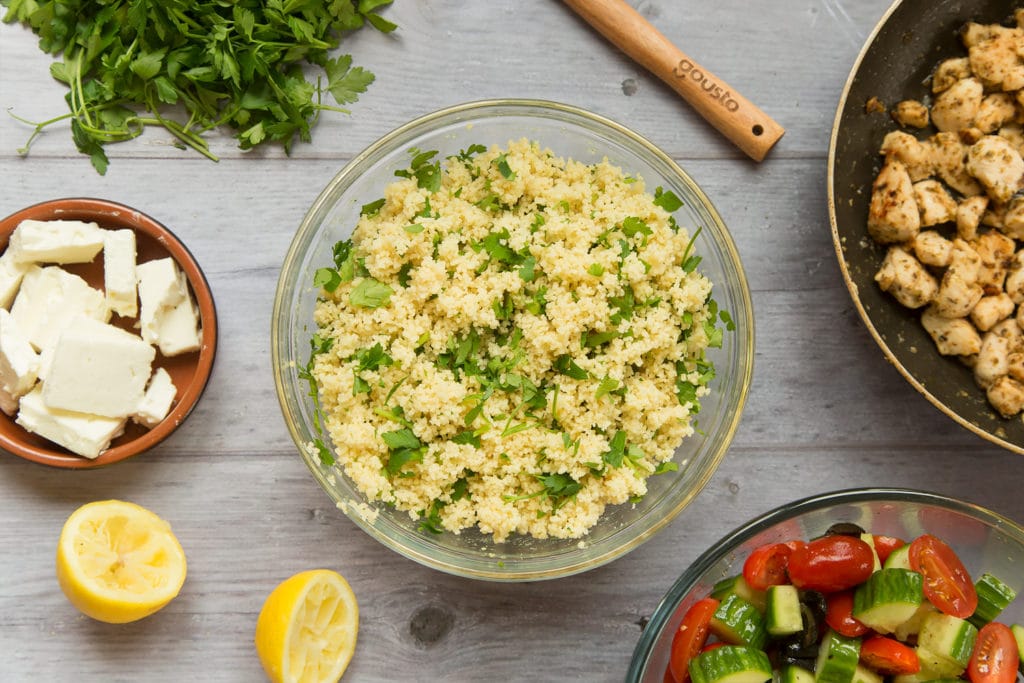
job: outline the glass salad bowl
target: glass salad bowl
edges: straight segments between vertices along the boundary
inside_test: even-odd
[[[687,610],[696,602],[707,596],[717,581],[742,573],[745,559],[754,549],[771,543],[811,539],[822,535],[836,523],[852,523],[873,534],[890,536],[909,541],[926,533],[941,539],[954,550],[973,579],[987,572],[1003,581],[1019,594],[1024,588],[1024,528],[1009,519],[971,503],[932,493],[905,489],[868,488],[826,493],[779,507],[732,531],[705,552],[679,576],[654,611],[635,648],[626,678],[630,683],[665,681],[674,636]],[[998,618],[1005,624],[1024,623],[1024,597],[1017,597]]]
[[[272,321],[272,363],[277,392],[288,429],[314,477],[332,499],[359,527],[388,547],[413,560],[452,574],[490,580],[513,581],[545,579],[578,573],[610,561],[635,548],[671,521],[704,487],[725,454],[739,424],[752,374],[754,339],[751,299],[739,255],[725,224],[705,194],[680,167],[654,145],[622,125],[574,107],[543,101],[498,100],[462,104],[421,117],[391,132],[360,153],[330,181],[302,220],[285,258],[276,293]],[[592,164],[606,159],[631,176],[642,178],[649,193],[659,186],[674,193],[684,204],[673,214],[677,222],[698,234],[693,244],[703,273],[713,282],[713,294],[721,309],[730,311],[736,329],[725,333],[723,346],[708,351],[717,371],[708,396],[702,399],[698,433],[684,439],[674,458],[679,470],[648,479],[649,492],[638,502],[609,507],[585,537],[574,539],[544,539],[515,535],[500,544],[474,529],[457,533],[424,533],[411,515],[366,498],[340,468],[324,465],[313,446],[320,438],[315,405],[301,371],[310,359],[312,337],[317,328],[312,314],[321,290],[313,284],[316,269],[332,265],[332,246],[350,236],[363,206],[380,196],[399,171],[410,167],[410,150],[436,150],[443,159],[476,145],[501,146],[526,137],[561,157]]]

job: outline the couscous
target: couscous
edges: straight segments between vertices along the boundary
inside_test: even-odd
[[[677,468],[672,454],[694,429],[693,418],[715,372],[704,352],[719,344],[731,320],[711,299],[712,283],[700,273],[691,233],[670,215],[682,204],[672,192],[653,191],[606,161],[590,165],[559,157],[526,139],[503,148],[475,145],[442,161],[434,152],[413,150],[411,164],[378,200],[366,205],[350,239],[334,246],[334,266],[317,270],[316,283],[320,288],[312,355],[306,374],[317,395],[320,421],[335,448],[319,445],[321,458],[344,472],[368,498],[408,512],[426,531],[458,533],[474,526],[500,543],[513,534],[566,538],[583,537],[609,505],[626,503],[645,494],[647,477]]]

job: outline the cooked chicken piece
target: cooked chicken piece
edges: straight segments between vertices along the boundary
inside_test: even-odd
[[[976,78],[970,77],[959,80],[948,89],[937,95],[931,110],[931,120],[934,126],[941,132],[956,132],[968,127],[972,124],[979,110],[983,97],[984,88],[981,81]]]
[[[998,323],[1006,319],[1013,314],[1015,307],[1013,300],[1005,292],[994,295],[982,297],[971,311],[970,318],[979,331],[985,332],[991,329]]]
[[[978,227],[985,210],[989,202],[989,198],[985,195],[976,195],[965,199],[958,204],[956,215],[957,232],[958,236],[965,240],[973,240],[976,236]]]
[[[940,63],[936,69],[932,77],[932,92],[937,94],[948,89],[955,83],[970,76],[971,74],[969,60],[967,57],[947,59]]]
[[[969,22],[961,28],[961,39],[964,45],[968,49],[986,40],[989,40],[996,36],[1003,27],[991,24],[982,24],[975,22]]]
[[[1003,126],[1013,121],[1016,116],[1016,105],[1015,98],[1007,93],[1000,92],[990,94],[984,97],[972,124],[986,134],[995,133]]]
[[[905,127],[924,128],[929,125],[930,117],[928,108],[922,102],[915,100],[905,100],[898,103],[892,111],[892,115],[895,121],[900,125]]]
[[[938,267],[945,267],[950,264],[953,248],[952,242],[935,230],[921,231],[914,239],[912,246],[917,259],[926,265]]]
[[[1024,156],[1024,129],[1018,124],[1004,125],[997,134],[1006,139]],[[1020,98],[1024,91],[1018,91],[1018,105],[1024,108],[1024,103],[1020,102]]]
[[[960,238],[953,238],[949,267],[956,270],[963,281],[972,284],[976,283],[980,272],[981,258],[971,244]]]
[[[981,224],[990,227],[997,229],[1001,231],[1004,227],[1004,218],[1006,211],[1007,204],[998,202],[990,202],[986,210],[981,217]]]
[[[1020,189],[1024,172],[1024,160],[1011,143],[1004,138],[996,135],[987,135],[967,150],[966,170],[981,182],[989,196],[999,202],[1005,202]]]
[[[868,231],[875,240],[882,243],[904,243],[914,238],[920,229],[920,216],[913,190],[913,186],[905,166],[894,158],[887,157],[885,164],[873,183],[868,220]]]
[[[1019,306],[1016,312],[1014,319],[1017,324],[1018,328],[1024,329],[1024,307]],[[1024,347],[1024,344],[1021,345]],[[1024,348],[1021,349],[1024,350]]]
[[[928,227],[954,221],[956,217],[957,203],[941,183],[936,180],[930,179],[917,182],[913,185],[914,195],[920,214],[920,227]]]
[[[935,313],[946,318],[964,318],[969,314],[984,295],[984,289],[979,285],[966,279],[958,269],[951,267],[943,274],[941,283],[932,301]]]
[[[982,186],[968,173],[966,168],[967,148],[955,133],[940,133],[932,136],[929,140],[935,170],[941,179],[954,190],[966,197],[978,195],[984,192]]]
[[[982,32],[976,32],[973,44],[969,45],[968,56],[972,73],[987,87],[994,90],[1012,91],[1024,88],[1024,65],[1018,52],[1022,37],[1021,29],[1004,27],[997,25],[989,25],[987,36]]]
[[[973,145],[986,134],[981,129],[975,126],[961,129],[957,134],[961,141],[966,145]]]
[[[1008,375],[1013,378],[1020,381],[1024,381],[1024,352],[1018,352],[1012,352],[1011,353],[1008,359]]]
[[[1008,273],[1004,283],[1004,289],[1008,296],[1017,304],[1024,303],[1024,250],[1020,250],[1015,254],[1008,267]]]
[[[918,308],[927,304],[933,299],[938,289],[938,284],[935,279],[917,259],[900,246],[891,246],[875,278],[882,290],[890,293],[903,305],[909,308]]]
[[[1024,351],[1024,333],[1014,318],[1007,318],[998,323],[989,330],[989,333],[995,334],[1007,340],[1009,344],[1009,349],[1011,353],[1020,352]]]
[[[947,318],[938,314],[933,307],[927,307],[922,314],[922,324],[935,343],[940,354],[948,356],[971,356],[980,352],[982,343],[980,335],[974,327],[964,318]]]
[[[1003,212],[1000,229],[1008,236],[1017,239],[1024,239],[1024,197],[1018,195],[1013,197],[1005,206],[1005,211]]]
[[[930,145],[923,143],[911,134],[897,130],[887,134],[883,140],[880,152],[887,157],[891,156],[904,164],[912,181],[916,182],[931,177],[934,172],[933,151]]]
[[[1003,283],[1016,250],[1013,240],[997,231],[990,231],[978,236],[972,245],[981,259],[977,283],[984,288],[986,294],[995,294],[1003,291]]]
[[[980,387],[987,388],[998,378],[1007,374],[1009,367],[1010,341],[1006,338],[988,331],[982,336],[981,347],[978,353],[977,364],[973,367],[975,380]]]
[[[986,394],[990,403],[1003,417],[1008,418],[1018,414],[1024,407],[1024,384],[1009,376],[1004,376],[997,379],[988,387]]]

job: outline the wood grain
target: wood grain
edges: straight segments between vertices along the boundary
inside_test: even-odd
[[[110,149],[110,171],[100,178],[74,149],[66,127],[46,132],[26,159],[16,155],[28,129],[0,112],[0,215],[53,196],[98,196],[135,206],[164,222],[189,246],[210,281],[217,303],[221,340],[208,390],[186,423],[156,450],[114,467],[86,472],[59,471],[0,455],[0,681],[247,682],[263,679],[252,645],[256,614],[273,585],[295,572],[318,565],[338,569],[349,579],[362,605],[359,645],[345,680],[621,681],[642,625],[678,574],[716,539],[753,516],[805,495],[854,486],[908,486],[963,496],[1014,519],[1024,520],[1019,484],[1024,460],[988,444],[952,423],[907,385],[866,334],[842,284],[829,232],[825,195],[825,156],[836,103],[853,59],[889,0],[778,0],[768,5],[735,0],[696,3],[644,0],[630,4],[652,23],[784,123],[788,134],[762,165],[748,160],[665,86],[596,34],[560,1],[534,0],[492,2],[399,0],[387,13],[402,28],[392,36],[359,32],[347,47],[378,79],[347,117],[322,117],[311,145],[297,145],[291,158],[277,151],[244,154],[224,135],[212,139],[219,164],[178,149],[156,132]],[[499,96],[530,96],[577,104],[629,125],[677,159],[710,196],[734,234],[753,290],[757,341],[754,381],[739,432],[719,470],[693,504],[654,538],[618,561],[576,577],[518,585],[482,583],[441,574],[397,555],[370,538],[331,505],[298,456],[281,417],[270,372],[270,312],[280,264],[302,216],[333,174],[374,139],[411,118],[455,102]],[[189,576],[181,596],[158,615],[130,626],[105,626],[81,617],[60,594],[52,571],[59,526],[78,504],[111,496],[149,506],[170,521],[189,555]],[[63,90],[47,76],[48,61],[27,31],[0,24],[0,109],[38,120],[63,111]]]
[[[786,131],[758,107],[679,48],[624,0],[564,0],[568,5],[611,42],[674,90],[721,133],[755,161],[762,161]]]

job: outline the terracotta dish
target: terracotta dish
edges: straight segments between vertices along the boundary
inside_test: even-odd
[[[171,256],[187,277],[200,315],[202,345],[199,351],[166,358],[158,352],[153,367],[163,367],[170,375],[177,389],[175,401],[167,417],[150,430],[129,421],[124,433],[113,441],[110,448],[94,459],[78,456],[37,435],[31,434],[15,423],[13,417],[0,412],[0,448],[34,462],[65,468],[94,468],[120,461],[143,452],[164,440],[186,419],[203,393],[212,369],[217,344],[217,321],[211,290],[199,266],[191,254],[172,232],[152,218],[129,207],[105,200],[88,198],[68,198],[48,201],[25,208],[0,221],[0,251],[6,248],[9,237],[21,221],[26,219],[95,221],[101,228],[116,229],[129,228],[136,232],[138,262]],[[102,289],[103,281],[102,252],[90,264],[69,264],[62,267],[86,280],[91,286]],[[114,316],[111,322],[131,331],[132,320]]]

